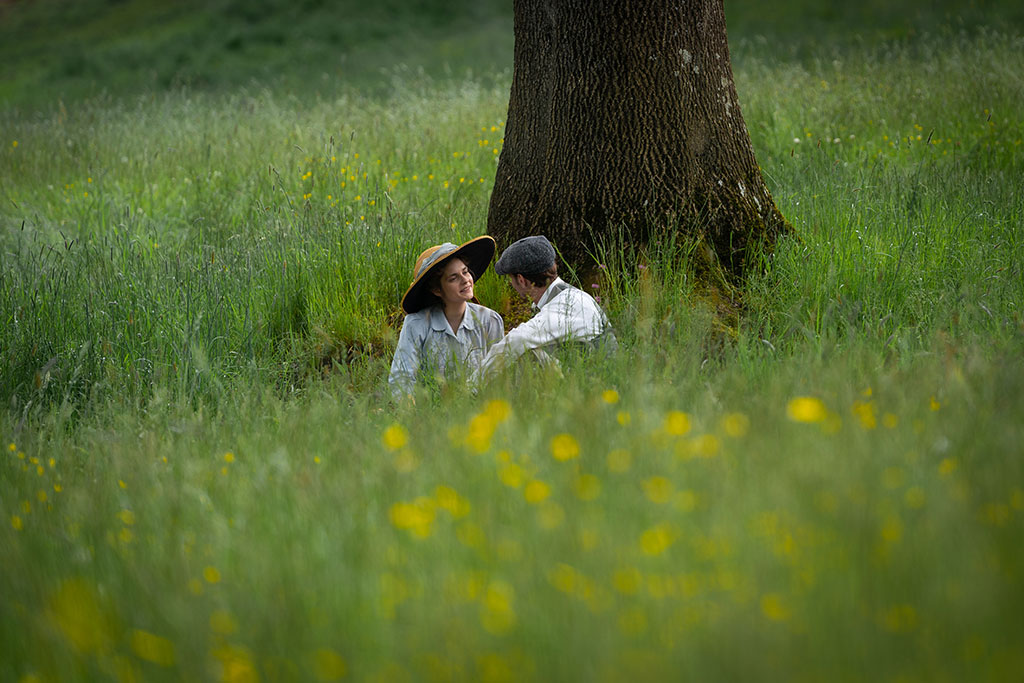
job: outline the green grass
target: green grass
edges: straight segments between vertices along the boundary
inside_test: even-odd
[[[987,5],[964,9],[965,20],[910,33],[897,19],[876,28],[846,16],[865,38],[819,45],[820,33],[781,50],[772,40],[800,9],[787,5],[767,24],[741,18],[734,66],[746,122],[773,195],[797,231],[750,277],[738,326],[725,331],[687,263],[692,243],[669,239],[641,251],[620,236],[600,250],[604,276],[597,288],[622,345],[613,358],[568,359],[561,378],[535,371],[501,378],[475,395],[456,385],[392,405],[385,381],[412,262],[426,245],[482,234],[510,84],[504,67],[443,77],[396,65],[355,82],[232,81],[256,62],[221,71],[222,87],[139,87],[130,70],[117,73],[120,90],[36,106],[19,94],[0,110],[0,398],[0,680],[677,680],[1016,680],[1022,667],[1024,480],[1020,445],[1024,432],[1024,195],[1023,49],[1010,7],[999,30],[982,27],[974,13]],[[482,302],[510,315],[511,290],[490,272],[479,284]],[[126,22],[145,5],[126,1],[116,15]],[[365,55],[402,38],[366,39]]]
[[[381,73],[400,63],[411,64],[431,75],[474,71],[486,73],[512,67],[511,3],[488,0],[426,0],[412,4],[399,0],[368,3],[346,0],[342,2],[265,0],[187,0],[171,3],[148,0],[23,0],[0,10],[0,102],[31,108],[49,108],[57,98],[68,100],[108,93],[118,94],[181,87],[210,91],[259,83],[298,93],[312,91],[331,92],[342,82],[367,92],[387,93],[392,85]]]

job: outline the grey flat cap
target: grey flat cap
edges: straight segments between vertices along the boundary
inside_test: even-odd
[[[514,274],[518,273],[528,275],[543,273],[554,265],[556,256],[555,250],[546,237],[542,236],[529,236],[518,240],[505,249],[498,260],[494,265],[495,272],[500,275]]]

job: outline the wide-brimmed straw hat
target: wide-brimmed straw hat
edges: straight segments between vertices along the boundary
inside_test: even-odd
[[[468,241],[459,246],[451,243],[436,245],[424,250],[417,259],[413,269],[413,280],[402,299],[402,308],[407,313],[414,313],[436,302],[436,295],[429,291],[430,275],[436,272],[443,262],[450,258],[462,259],[477,278],[485,271],[493,258],[496,248],[495,239],[486,235]]]

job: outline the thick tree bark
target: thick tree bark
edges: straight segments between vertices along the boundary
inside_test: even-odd
[[[488,231],[502,247],[525,235],[546,234],[573,267],[592,265],[592,248],[602,236],[625,225],[633,238],[644,242],[655,229],[676,227],[705,237],[729,272],[742,276],[751,244],[772,244],[776,236],[789,229],[764,184],[740,110],[731,67],[722,0],[514,0],[515,56],[504,144],[489,208]]]

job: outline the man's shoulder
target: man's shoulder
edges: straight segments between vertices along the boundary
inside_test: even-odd
[[[591,294],[571,284],[565,283],[564,287],[552,297],[551,301],[582,302],[599,308],[598,303]]]

